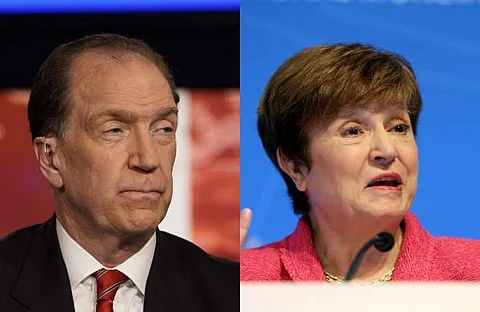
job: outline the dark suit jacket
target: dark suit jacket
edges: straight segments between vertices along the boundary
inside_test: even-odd
[[[147,282],[144,306],[144,311],[239,311],[239,263],[217,258],[209,255],[193,244],[178,237],[161,231],[157,231],[156,249]],[[42,224],[22,229],[0,239],[0,312],[22,312],[27,311],[47,312],[57,311],[66,312],[75,311],[66,267],[61,254],[55,227],[55,217]]]

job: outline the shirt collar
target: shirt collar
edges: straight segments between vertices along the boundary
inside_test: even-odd
[[[153,260],[156,244],[156,232],[143,247],[138,252],[116,267],[115,268],[123,273],[128,276],[142,293],[145,296],[145,292],[147,280]]]
[[[94,272],[104,267],[101,263],[97,260],[82,247],[69,235],[61,224],[57,218],[56,223],[57,234],[61,251],[68,273],[71,289],[75,289],[79,284]],[[127,275],[140,291],[145,295],[146,284],[151,265],[153,260],[156,244],[155,233],[144,246],[140,250],[118,266],[110,269],[116,269]]]

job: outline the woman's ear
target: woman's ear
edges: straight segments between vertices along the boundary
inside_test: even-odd
[[[278,147],[276,155],[278,164],[281,170],[289,176],[295,184],[298,190],[302,192],[305,192],[307,188],[306,177],[308,171],[305,166],[299,166],[292,160],[286,157]]]
[[[58,188],[63,187],[63,180],[59,171],[58,168],[57,139],[52,137],[38,137],[34,139],[34,149],[36,157],[38,161],[40,170],[42,174],[53,187]]]

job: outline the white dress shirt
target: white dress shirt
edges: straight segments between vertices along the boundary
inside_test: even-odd
[[[96,312],[96,282],[95,278],[90,276],[93,272],[105,267],[75,241],[69,235],[57,219],[56,224],[57,234],[61,251],[68,273],[75,309],[76,312]],[[120,271],[130,278],[128,281],[120,286],[115,296],[113,307],[115,312],[136,312],[143,311],[146,283],[153,259],[156,243],[156,235],[154,234],[141,250],[116,267],[106,269],[115,269]]]

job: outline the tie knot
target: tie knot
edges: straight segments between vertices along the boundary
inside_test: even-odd
[[[120,285],[127,281],[129,278],[121,272],[117,270],[112,270],[100,269],[91,275],[96,279],[97,283],[97,301],[102,300],[106,300],[113,301],[116,293]]]

